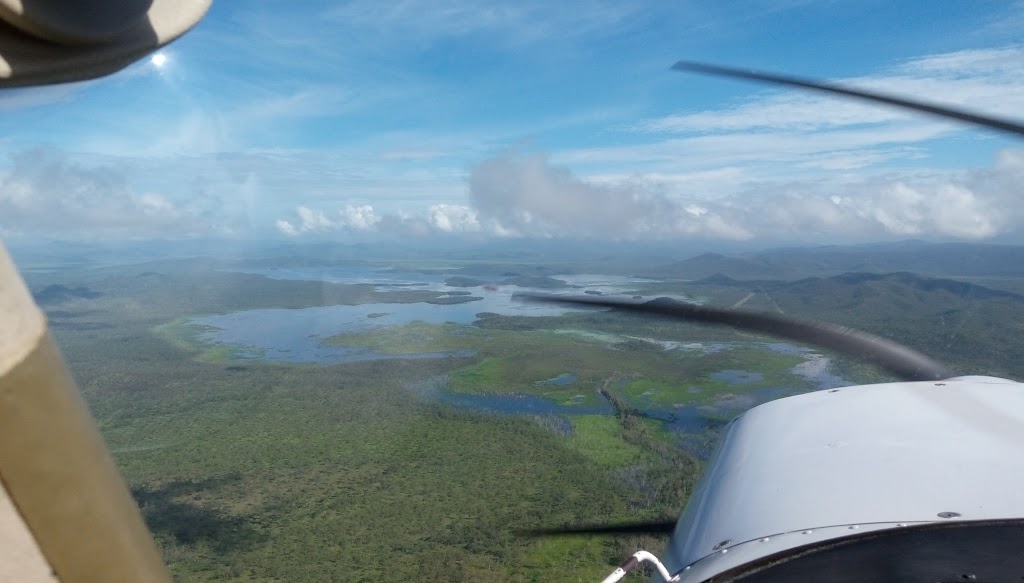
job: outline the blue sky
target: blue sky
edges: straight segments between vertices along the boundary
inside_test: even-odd
[[[703,60],[833,79],[1024,119],[1024,8],[1024,3],[986,1],[806,0],[623,3],[609,1],[485,3],[458,0],[382,2],[219,1],[196,29],[151,60],[142,61],[109,78],[93,82],[0,93],[0,233],[9,238],[163,238],[207,236],[348,240],[367,236],[564,237],[605,239],[862,240],[911,237],[992,240],[1019,239],[1024,216],[1017,185],[1024,183],[1024,146],[998,136],[892,110],[668,71],[677,59]]]

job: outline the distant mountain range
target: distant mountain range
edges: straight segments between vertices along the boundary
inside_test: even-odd
[[[713,285],[733,287],[754,291],[834,296],[845,289],[860,286],[866,288],[899,287],[924,292],[941,292],[965,299],[980,300],[999,298],[1014,299],[1024,301],[1024,296],[1004,290],[993,289],[969,282],[942,278],[929,277],[907,272],[888,273],[884,274],[857,272],[850,272],[824,278],[814,277],[791,281],[781,280],[739,280],[720,274],[691,282],[697,285]]]
[[[59,284],[53,284],[40,289],[34,290],[32,293],[35,300],[40,306],[49,306],[61,304],[76,299],[96,299],[104,294],[94,291],[84,286],[74,287],[70,287]]]
[[[706,293],[713,298],[717,295],[714,288],[730,287],[749,294],[741,300],[743,309],[787,314],[842,324],[884,336],[920,350],[948,364],[956,371],[965,374],[992,374],[1024,379],[1024,364],[1019,357],[1024,351],[1024,295],[965,281],[933,277],[906,272],[886,273],[851,272],[825,277],[812,277],[795,280],[739,280],[720,274],[690,282],[696,294]]]
[[[661,266],[641,275],[656,277],[676,277],[686,279],[703,279],[719,274],[738,280],[789,280],[815,276],[825,276],[848,272],[870,273],[910,272],[927,275],[975,277],[979,276],[1024,277],[1024,246],[999,245],[968,243],[929,243],[918,241],[844,246],[826,246],[776,249],[753,253],[726,255],[714,253],[707,253]]]

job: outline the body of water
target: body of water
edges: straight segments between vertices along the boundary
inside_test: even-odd
[[[543,397],[532,395],[513,394],[499,395],[486,394],[482,395],[440,391],[437,398],[442,402],[462,407],[467,407],[478,410],[504,414],[563,415],[602,415],[612,413],[613,408],[606,400],[597,405],[564,405]]]
[[[399,289],[420,289],[441,292],[470,292],[481,299],[450,305],[387,302],[292,309],[259,309],[193,318],[192,322],[209,327],[202,335],[202,340],[239,347],[243,356],[274,361],[334,364],[359,361],[402,358],[454,358],[474,356],[473,350],[404,354],[388,354],[364,348],[324,346],[323,339],[337,334],[367,331],[386,326],[400,326],[414,322],[471,324],[482,311],[512,316],[553,316],[575,310],[571,308],[512,301],[512,293],[524,291],[552,291],[511,286],[459,288],[447,286],[443,281],[457,272],[421,274],[417,272],[358,265],[326,268],[263,268],[238,271],[280,279],[320,281],[343,284],[372,284],[380,292]],[[566,415],[612,414],[612,405],[603,399],[596,405],[563,404],[532,394],[479,395],[450,392],[432,379],[415,391],[429,400],[496,414],[530,415],[560,420],[559,426],[567,424]],[[716,427],[743,410],[794,392],[784,388],[745,390],[711,405],[640,409],[643,415],[661,421],[674,432],[696,434]],[[784,343],[762,343],[767,350],[807,357],[792,370],[821,389],[850,384],[830,372],[829,359],[807,348]],[[617,276],[573,275],[555,277],[574,287],[559,292],[577,294],[588,290],[607,295],[628,295],[647,280]],[[659,344],[664,350],[682,350],[708,353],[729,349],[733,343],[687,343],[641,338]],[[763,375],[752,371],[723,370],[711,377],[739,386],[763,380]],[[556,330],[597,342],[616,343],[632,337],[575,330]],[[567,372],[536,384],[562,386],[577,382],[576,374]],[[506,277],[497,274],[493,277],[472,275],[473,279],[497,281]]]
[[[440,389],[435,395],[438,401],[456,406],[497,414],[516,415],[562,416],[581,415],[611,415],[614,411],[613,406],[602,397],[598,405],[565,405],[543,397],[533,395],[513,394],[500,395],[455,393]],[[672,431],[683,433],[697,433],[707,428],[721,424],[723,412],[714,407],[700,406],[682,406],[669,409],[648,408],[639,410],[643,416],[663,422]]]
[[[576,375],[569,373],[564,373],[552,378],[535,382],[537,386],[544,385],[549,385],[562,386],[570,384],[576,381],[577,379]]]
[[[413,271],[370,265],[346,265],[342,266],[282,268],[274,267],[252,268],[235,268],[227,271],[260,275],[274,279],[312,281],[346,284],[373,284],[378,291],[393,291],[400,288],[423,289],[434,291],[445,291],[456,289],[445,286],[444,281],[451,274],[430,273],[426,274]]]
[[[244,356],[265,358],[269,360],[334,364],[363,360],[393,358],[435,358],[456,355],[449,352],[409,355],[386,354],[363,349],[323,346],[324,338],[343,333],[364,332],[380,327],[404,325],[416,321],[438,324],[446,322],[468,324],[475,320],[480,312],[533,316],[558,315],[573,309],[539,304],[512,303],[507,297],[489,297],[482,300],[448,305],[417,303],[378,303],[328,306],[296,309],[258,309],[192,318],[191,323],[211,327],[200,335],[203,341],[240,347]]]
[[[346,265],[342,266],[282,268],[273,267],[255,268],[232,268],[232,272],[262,275],[274,279],[317,281],[344,284],[373,284],[378,291],[385,292],[404,288],[446,292],[456,290],[476,290],[481,287],[454,287],[445,285],[445,280],[454,276],[463,276],[484,282],[493,283],[509,279],[511,275],[498,273],[484,274],[463,274],[456,268],[446,269],[424,273],[411,270],[372,265]],[[567,289],[579,293],[588,290],[608,295],[624,294],[648,283],[657,283],[657,280],[611,275],[585,274],[551,275],[552,278],[566,282]],[[508,292],[525,290],[516,286],[497,286],[501,288],[509,288]]]
[[[369,331],[380,327],[405,325],[415,321],[437,324],[448,322],[470,324],[483,312],[512,316],[551,316],[593,308],[575,308],[513,301],[512,294],[519,292],[550,292],[550,290],[507,285],[489,289],[481,287],[469,288],[477,299],[456,304],[406,303],[386,302],[291,309],[259,309],[193,318],[192,323],[210,327],[200,338],[205,341],[238,347],[244,357],[281,361],[329,364],[393,358],[437,358],[473,355],[472,351],[444,352],[413,354],[390,354],[364,349],[324,346],[323,339],[337,334]],[[423,274],[411,271],[360,265],[323,268],[265,268],[232,270],[237,272],[257,274],[278,279],[318,281],[345,284],[372,284],[380,291],[400,289],[420,289],[450,293],[465,293],[466,289],[447,286],[443,282],[455,272]],[[563,278],[572,285],[593,285],[610,294],[620,291],[627,292],[632,283],[650,281],[618,276],[573,275]],[[579,293],[582,288],[572,288],[564,293]],[[483,281],[490,279],[484,276],[472,276]],[[504,276],[496,275],[491,279],[500,280]]]
[[[710,377],[715,380],[725,381],[730,384],[747,384],[761,381],[765,378],[762,374],[754,372],[739,370],[725,370],[711,374]]]

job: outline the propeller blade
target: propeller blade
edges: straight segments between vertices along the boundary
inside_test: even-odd
[[[897,97],[887,94],[853,88],[837,84],[778,74],[688,61],[680,61],[671,66],[673,70],[744,79],[801,88],[830,93],[922,112],[981,126],[1012,134],[1018,137],[1024,137],[1024,123],[976,113],[966,110]]]
[[[526,530],[519,533],[523,536],[534,537],[561,536],[604,535],[620,536],[631,535],[669,535],[675,530],[676,521],[663,520],[659,521],[625,523],[609,525],[587,525],[557,528]]]
[[[686,321],[729,326],[743,330],[756,332],[835,351],[868,361],[904,380],[913,381],[940,380],[956,376],[952,371],[928,357],[895,342],[854,329],[829,323],[804,320],[773,314],[693,305],[667,298],[660,298],[643,303],[617,299],[539,294],[517,294],[516,296],[528,301],[576,306],[589,306],[604,307],[633,312],[660,315]]]

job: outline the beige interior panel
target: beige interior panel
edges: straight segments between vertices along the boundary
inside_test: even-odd
[[[3,248],[0,246],[0,317],[5,325],[0,325],[0,478],[9,505],[22,528],[22,538],[29,535],[39,560],[45,559],[48,569],[62,583],[165,583],[171,580],[140,514],[50,336],[45,331],[45,321]],[[0,545],[0,563],[17,568],[21,555],[9,556],[7,545]]]
[[[0,583],[14,582],[31,583],[53,583],[57,581],[30,532],[11,501],[5,488],[0,487]]]

